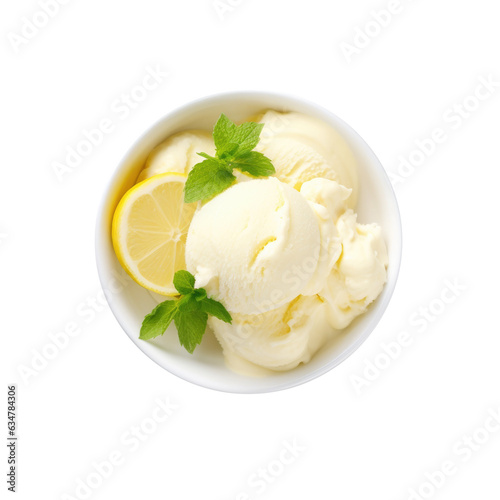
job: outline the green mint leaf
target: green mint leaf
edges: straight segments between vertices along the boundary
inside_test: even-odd
[[[261,153],[252,151],[258,143],[264,124],[249,122],[236,126],[225,114],[221,114],[214,128],[213,135],[216,151],[216,158],[202,152],[196,154],[206,159],[195,165],[189,174],[184,189],[184,203],[191,203],[206,200],[220,193],[232,185],[236,178],[232,172],[234,167],[256,177],[264,177],[273,174],[275,170],[270,160]]]
[[[232,136],[236,130],[236,126],[225,114],[221,114],[217,122],[214,127],[213,133],[213,137],[217,152],[218,157],[226,151],[226,145],[232,141]]]
[[[221,153],[217,152],[217,155],[219,159],[224,160],[232,159],[237,152],[239,147],[240,146],[236,143],[231,142],[226,145],[226,146],[225,150]]]
[[[140,331],[140,339],[149,340],[164,334],[173,320],[177,328],[180,342],[188,352],[193,353],[196,347],[201,341],[206,329],[208,314],[228,323],[233,322],[230,314],[220,302],[207,297],[207,291],[203,288],[194,289],[195,279],[193,275],[184,269],[174,273],[174,284],[181,297],[177,299],[164,301],[156,306],[151,313],[145,316]]]
[[[140,332],[140,339],[147,340],[154,338],[163,334],[166,330],[174,317],[178,313],[177,302],[176,300],[167,300],[156,306],[150,314],[146,315],[143,321]]]
[[[181,344],[188,352],[193,353],[197,345],[199,345],[205,332],[207,323],[208,316],[206,312],[202,311],[193,311],[191,312],[179,312],[174,319],[178,332],[179,339]]]
[[[179,311],[184,312],[190,312],[198,310],[201,310],[201,306],[194,293],[189,294],[184,296],[178,301],[178,307]]]
[[[202,288],[198,288],[200,289],[196,289],[193,294],[195,297],[197,301],[201,301],[205,299],[207,296],[206,290]]]
[[[204,158],[209,159],[215,159],[215,158],[205,153],[201,152],[197,153],[196,154]]]
[[[175,273],[173,280],[173,283],[175,287],[180,294],[185,295],[189,294],[194,291],[195,278],[192,274],[185,270],[180,270]]]
[[[213,135],[214,141],[216,148],[216,157],[223,158],[229,155],[242,154],[253,150],[258,143],[264,124],[252,122],[246,122],[237,126],[224,114],[221,114],[214,128]]]
[[[275,173],[275,169],[270,159],[261,153],[256,151],[250,151],[238,157],[231,162],[231,165],[243,172],[246,172],[256,177],[263,177],[271,175]]]
[[[253,150],[257,145],[260,139],[260,134],[265,124],[263,124],[252,122],[246,122],[239,125],[236,129],[231,140],[232,143],[238,144],[238,148],[235,154],[239,157],[240,156]]]
[[[219,302],[215,300],[209,298],[205,298],[201,303],[201,310],[213,316],[214,316],[223,321],[230,324],[232,323],[232,317],[223,305]]]
[[[236,178],[228,168],[220,160],[212,159],[207,159],[202,162],[194,166],[189,175],[184,188],[184,200],[186,204],[213,197],[226,189],[234,182]]]

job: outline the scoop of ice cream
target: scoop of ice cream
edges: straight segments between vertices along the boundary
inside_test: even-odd
[[[204,287],[210,297],[223,303],[233,317],[230,325],[209,315],[208,323],[222,346],[227,364],[236,371],[250,373],[249,369],[272,370],[288,370],[308,361],[325,342],[364,312],[380,293],[386,280],[387,252],[380,227],[376,224],[359,225],[355,211],[357,192],[357,169],[355,157],[342,137],[327,124],[302,114],[268,111],[252,119],[265,124],[257,149],[270,158],[276,169],[276,176],[259,180],[235,170],[237,181],[233,186],[201,206],[191,222],[186,243],[186,268],[195,275],[196,287]],[[202,159],[195,153],[204,152],[214,156],[215,150],[210,133],[202,131],[186,131],[171,137],[152,151],[139,180],[167,171],[186,173]]]
[[[147,159],[143,171],[139,174],[138,182],[142,181],[155,175],[167,172],[175,172],[187,174],[195,165],[204,159],[196,153],[203,152],[213,156],[215,153],[215,146],[210,132],[199,130],[189,130],[173,135],[153,149]]]
[[[336,227],[334,223],[337,219],[334,215],[338,212],[345,212],[346,200],[351,192],[336,182],[321,178],[317,178],[303,184],[300,192],[309,203],[311,208],[315,214],[319,225],[321,242],[318,255],[318,265],[311,279],[306,287],[302,290],[302,295],[314,295],[320,292],[325,286],[325,279],[330,273],[339,258],[342,251],[342,244]]]
[[[326,281],[326,287],[320,294],[325,300],[329,307],[329,316],[331,324],[334,328],[341,329],[349,325],[354,318],[365,312],[369,304],[373,302],[381,292],[386,281],[388,260],[387,252],[380,226],[373,224],[364,225],[356,222],[357,216],[352,210],[348,210],[336,221],[343,248],[342,255]]]
[[[349,201],[352,191],[337,182],[321,178],[317,178],[310,181],[305,182],[300,189],[300,193],[309,201],[325,208],[334,224],[336,224],[340,216],[348,209]]]
[[[226,361],[230,367],[236,371],[247,374],[249,370],[248,365],[243,360],[271,370],[288,370],[294,368],[301,363],[307,363],[318,349],[322,346],[327,338],[332,335],[332,329],[329,323],[325,304],[316,296],[306,297],[300,296],[289,303],[274,310],[262,314],[254,315],[233,314],[232,326],[210,316],[209,323],[223,349]]]
[[[320,177],[337,181],[342,185],[352,190],[352,194],[349,200],[349,207],[356,206],[358,186],[356,159],[347,143],[339,133],[327,124],[315,118],[297,112],[281,113],[272,110],[265,112],[259,121],[265,124],[260,141],[256,149],[271,159],[276,170],[276,177],[299,190],[304,182]]]
[[[300,192],[306,199],[319,205],[325,207],[336,227],[342,245],[342,254],[331,271],[324,275],[323,289],[317,293],[323,297],[328,305],[330,322],[333,328],[338,329],[345,328],[356,317],[366,311],[367,307],[380,293],[386,280],[386,270],[388,262],[387,251],[380,227],[376,224],[365,225],[357,223],[357,216],[352,209],[347,209],[351,191],[334,181],[315,179],[303,184]]]
[[[317,217],[309,204],[299,192],[274,178],[269,178],[236,184],[204,205],[195,215],[189,229],[186,246],[186,262],[188,271],[195,275],[197,287],[204,287],[210,296],[222,302],[231,313],[256,314],[275,309],[289,302],[298,296],[310,282],[317,268],[321,247],[321,234]]]

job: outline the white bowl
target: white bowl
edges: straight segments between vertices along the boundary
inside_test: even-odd
[[[235,92],[208,97],[188,104],[168,114],[149,129],[135,142],[118,167],[111,180],[98,215],[96,234],[96,252],[98,272],[111,309],[123,329],[134,343],[155,362],[173,374],[198,385],[217,390],[236,393],[260,393],[280,390],[298,385],[313,379],[337,366],[350,355],[364,342],[380,320],[391,298],[399,271],[402,247],[400,217],[396,198],[386,172],[373,152],[361,137],[348,125],[335,115],[315,104],[293,97],[261,92]],[[211,130],[222,111],[234,121],[240,121],[251,115],[268,108],[284,111],[296,111],[318,118],[328,123],[342,135],[352,148],[359,165],[359,199],[357,210],[361,223],[378,222],[382,228],[389,254],[388,278],[382,293],[367,311],[321,349],[309,363],[286,372],[281,372],[263,377],[248,377],[234,373],[226,367],[220,346],[212,334],[208,332],[192,356],[181,347],[173,323],[164,335],[152,341],[138,340],[142,319],[156,304],[149,292],[131,280],[123,271],[115,256],[111,239],[111,222],[115,207],[124,193],[134,184],[148,154],[154,147],[172,134],[189,128],[203,128]]]

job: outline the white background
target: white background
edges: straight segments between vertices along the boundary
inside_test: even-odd
[[[24,18],[32,19],[40,8],[35,0],[3,1],[1,19],[3,77],[1,81],[2,175],[0,198],[0,236],[2,396],[1,437],[7,434],[6,385],[18,385],[18,499],[77,499],[76,485],[93,474],[93,462],[103,462],[116,450],[125,458],[88,498],[262,499],[408,499],[412,488],[423,498],[457,499],[499,499],[500,432],[481,430],[491,412],[500,411],[500,381],[498,312],[499,250],[500,86],[465,119],[452,122],[449,109],[473,95],[481,77],[500,83],[498,5],[492,0],[401,0],[399,12],[349,62],[342,49],[389,1],[243,0],[220,16],[210,1],[70,0],[34,37],[18,45]],[[133,140],[165,113],[195,98],[222,91],[260,89],[295,94],[325,106],[352,125],[376,152],[389,173],[398,173],[399,155],[409,157],[418,139],[429,138],[436,127],[444,129],[447,139],[421,164],[395,185],[403,219],[404,257],[397,290],[385,316],[367,342],[342,365],[312,383],[279,393],[252,396],[217,393],[179,380],[153,363],[129,341],[106,306],[91,314],[85,302],[98,296],[99,287],[94,258],[94,226],[99,201],[113,170]],[[82,163],[59,180],[52,166],[93,127],[108,116],[116,126]],[[149,65],[170,73],[125,119],[111,108],[115,100],[141,82]],[[168,398],[179,407],[134,451],[121,438],[135,425],[143,425],[154,412],[157,397]],[[32,377],[19,374],[68,322],[77,323],[82,332]],[[370,363],[383,360],[383,344],[392,341],[405,330],[414,341],[358,391],[354,383]],[[456,466],[439,488],[423,484],[447,460]],[[303,449],[291,464],[277,464],[285,440]],[[448,278],[463,288],[452,303],[443,305],[439,298]],[[252,475],[270,467],[272,482],[257,488]],[[417,326],[415,314],[431,303],[437,313]],[[485,444],[459,444],[468,434]],[[7,447],[2,447],[2,471],[6,471]]]

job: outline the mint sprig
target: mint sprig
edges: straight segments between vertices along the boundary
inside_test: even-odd
[[[173,284],[181,296],[177,299],[167,300],[155,307],[151,313],[145,316],[140,331],[140,339],[147,340],[163,335],[172,321],[176,324],[181,345],[185,347],[188,352],[193,353],[197,345],[199,345],[205,332],[209,314],[227,323],[231,323],[232,319],[229,313],[221,303],[208,297],[205,289],[201,288],[195,289],[195,277],[187,271],[183,270],[175,272]]]
[[[221,114],[213,130],[213,137],[216,148],[215,158],[205,153],[196,153],[206,159],[195,165],[189,174],[185,184],[184,193],[184,200],[186,204],[210,198],[220,193],[233,184],[236,178],[233,172],[234,168],[256,177],[266,177],[275,173],[275,169],[270,159],[261,153],[253,150],[258,144],[264,124],[252,122],[247,122],[237,126],[225,114]]]

